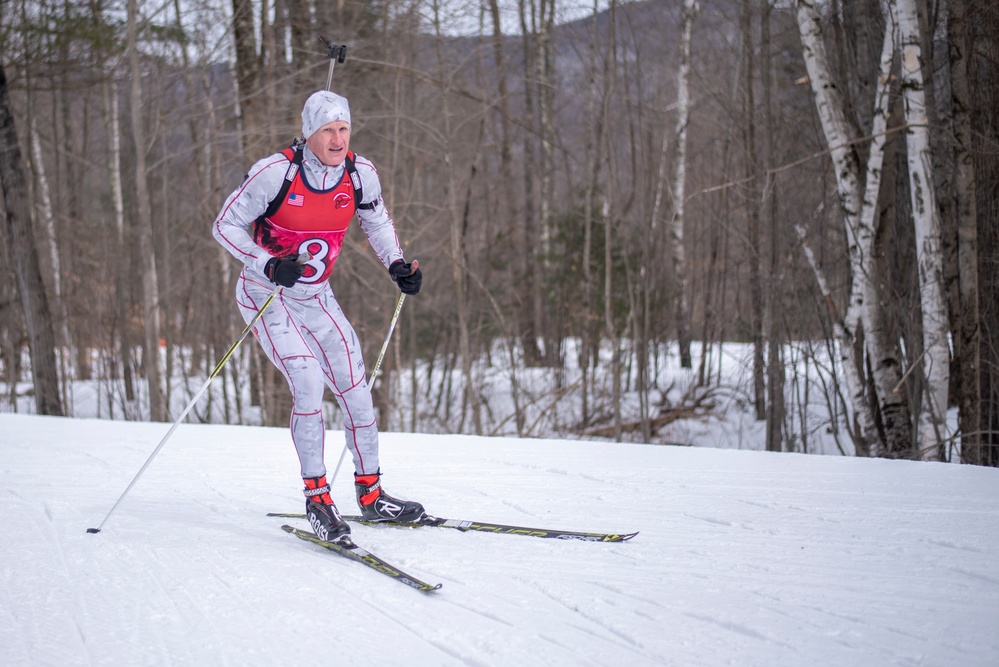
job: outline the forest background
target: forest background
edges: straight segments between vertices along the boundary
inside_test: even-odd
[[[238,264],[210,237],[211,220],[254,161],[289,144],[300,132],[300,110],[306,96],[324,84],[330,60],[320,37],[349,47],[332,85],[352,103],[352,148],[375,162],[408,259],[418,259],[426,277],[424,292],[407,301],[375,391],[382,428],[537,435],[537,406],[573,405],[555,428],[564,435],[659,443],[671,421],[710,410],[729,377],[722,372],[725,345],[747,350],[743,396],[765,430],[759,448],[807,452],[799,419],[804,395],[820,395],[826,430],[842,435],[844,453],[999,465],[999,6],[971,0],[795,1],[729,0],[568,3],[549,0],[314,2],[307,0],[0,0],[0,168],[6,231],[0,235],[0,375],[5,387],[2,410],[15,410],[26,394],[39,414],[74,415],[74,383],[90,382],[106,397],[103,417],[170,421],[179,415],[170,396],[207,377],[243,328],[231,295]],[[334,291],[364,342],[369,367],[377,355],[399,293],[355,229],[333,276]],[[254,345],[243,345],[218,378],[221,421],[284,425],[290,400],[283,381]],[[501,368],[508,416],[496,417],[496,368]],[[673,361],[689,371],[681,388],[664,371]]]

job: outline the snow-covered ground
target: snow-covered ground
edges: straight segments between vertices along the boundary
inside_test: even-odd
[[[97,536],[84,531],[100,523],[169,425],[0,414],[0,665],[208,665],[373,664],[382,666],[465,665],[616,665],[996,666],[999,654],[999,471],[971,466],[661,446],[389,433],[382,436],[384,480],[389,492],[421,500],[432,512],[451,517],[594,531],[642,531],[630,542],[615,544],[573,542],[429,529],[355,526],[354,540],[416,576],[444,587],[427,595],[283,533],[268,511],[302,511],[297,462],[286,429],[182,424]],[[333,493],[341,509],[355,509],[348,476],[342,471]],[[327,457],[331,470],[342,445],[342,433],[330,432]]]

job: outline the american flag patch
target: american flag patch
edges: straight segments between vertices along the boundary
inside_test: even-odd
[[[287,204],[300,207],[304,205],[304,195],[292,193],[288,197]]]

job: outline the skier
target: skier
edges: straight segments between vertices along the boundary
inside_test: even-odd
[[[421,503],[394,498],[381,489],[377,425],[359,342],[328,282],[354,212],[372,247],[404,295],[419,293],[423,274],[416,264],[405,261],[393,222],[384,206],[377,171],[370,161],[349,151],[351,123],[347,98],[321,90],[309,96],[302,111],[304,145],[298,144],[254,163],[240,186],[229,196],[213,226],[213,237],[244,265],[236,285],[236,302],[246,323],[255,316],[276,285],[283,288],[252,330],[268,357],[283,374],[294,397],[289,429],[301,464],[308,520],[319,537],[330,542],[350,532],[331,498],[324,460],[325,427],[321,409],[324,385],[329,386],[344,415],[346,443],[353,457],[357,501],[365,520],[417,521],[426,514]]]

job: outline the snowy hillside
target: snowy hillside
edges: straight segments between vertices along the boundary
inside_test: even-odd
[[[570,542],[430,529],[355,526],[355,541],[442,590],[427,595],[285,534],[269,511],[302,511],[297,462],[285,428],[182,425],[98,536],[84,532],[102,520],[169,425],[0,415],[0,665],[284,665],[297,664],[406,666],[441,665],[619,665],[996,666],[999,654],[999,470],[967,466],[676,447],[383,433],[383,477],[389,492],[417,499],[441,516],[581,530],[642,532],[622,544]],[[341,509],[355,509],[348,475],[342,471],[333,493]],[[342,433],[329,433],[327,459],[331,470],[342,443]]]

